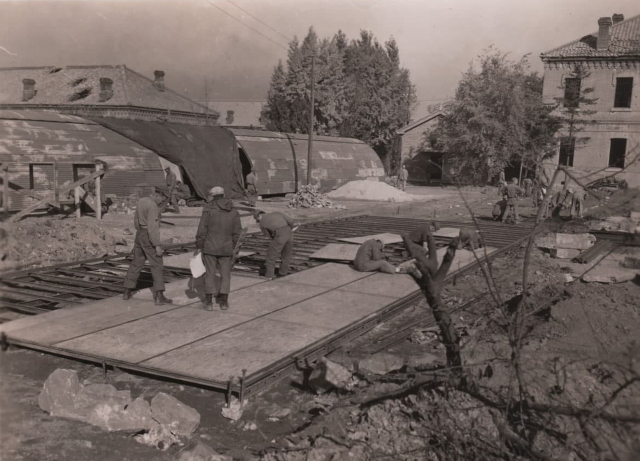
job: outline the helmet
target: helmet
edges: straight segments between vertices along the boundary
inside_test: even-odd
[[[218,186],[214,186],[216,187],[211,188],[209,192],[210,195],[215,196],[220,195],[224,195],[225,192],[223,187]]]

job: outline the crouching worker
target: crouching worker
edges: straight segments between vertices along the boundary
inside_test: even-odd
[[[457,249],[464,249],[468,250],[473,251],[484,246],[482,238],[478,231],[474,229],[464,228],[460,230],[458,240]]]
[[[397,272],[397,268],[395,267],[386,260],[383,251],[384,247],[384,243],[379,240],[371,239],[363,243],[358,250],[355,258],[353,262],[355,269],[361,272],[374,272],[378,271],[384,273],[393,274]]]
[[[495,204],[492,213],[493,220],[496,221],[501,220],[502,217],[506,210],[507,206],[507,201],[503,199]]]
[[[263,234],[271,240],[267,251],[265,267],[265,277],[272,279],[275,277],[275,264],[277,259],[281,257],[281,263],[279,272],[279,276],[287,276],[289,269],[290,261],[293,251],[293,240],[294,236],[293,231],[297,228],[291,218],[284,214],[279,212],[273,212],[267,213],[259,210],[254,213],[254,218],[259,224]]]
[[[220,187],[213,187],[209,192],[207,199],[208,201],[203,210],[196,237],[196,256],[199,252],[203,252],[203,262],[206,269],[205,276],[205,300],[202,306],[209,311],[213,311],[213,301],[214,295],[221,310],[229,309],[228,299],[234,250],[241,234],[241,223],[239,213],[235,210],[231,200],[224,198],[224,189]],[[220,280],[216,276],[216,272],[220,272]]]
[[[128,300],[132,295],[131,290],[135,289],[140,274],[147,259],[148,261],[153,280],[153,296],[156,305],[171,304],[172,300],[165,298],[164,293],[165,288],[163,276],[163,250],[161,246],[159,223],[159,214],[158,207],[163,205],[170,196],[170,191],[165,187],[156,187],[151,196],[140,199],[137,205],[134,220],[134,225],[136,229],[136,233],[131,264],[125,277],[123,299]]]
[[[427,235],[434,232],[439,230],[441,227],[438,222],[432,221],[434,222],[427,222],[421,225],[412,231],[408,236],[410,240],[418,245],[423,246],[427,243]],[[425,247],[425,252],[428,253],[427,249]]]

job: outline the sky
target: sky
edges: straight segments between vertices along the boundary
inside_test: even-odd
[[[286,61],[288,40],[294,37],[303,38],[312,25],[320,37],[330,37],[340,29],[352,40],[364,29],[372,31],[381,43],[393,36],[399,45],[402,65],[410,70],[420,103],[413,118],[426,114],[428,105],[436,104],[453,96],[461,75],[484,49],[492,45],[516,59],[530,52],[531,69],[542,72],[539,54],[595,31],[599,17],[622,13],[627,19],[640,13],[638,0],[178,0],[85,0],[81,1],[43,0],[0,1],[0,67],[124,64],[151,78],[155,69],[164,70],[166,84],[174,90],[193,98],[265,100],[273,67],[281,60]]]

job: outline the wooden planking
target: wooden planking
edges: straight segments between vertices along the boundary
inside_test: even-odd
[[[385,233],[369,235],[358,237],[340,238],[337,240],[341,241],[358,244],[362,244],[367,241],[373,239],[380,240],[385,244],[400,243],[403,241],[401,236],[397,234]]]
[[[324,260],[347,261],[352,261],[354,260],[360,245],[352,244],[345,244],[329,243],[309,256],[311,258]]]
[[[372,275],[372,273],[365,273],[359,272],[347,265],[336,263],[327,263],[320,266],[290,275],[279,280],[292,283],[322,287],[335,288]]]
[[[243,367],[249,375],[332,333],[333,331],[313,326],[300,325],[260,318],[173,351],[140,363],[142,365],[213,381],[226,382],[230,376],[241,376]]]
[[[146,360],[247,321],[246,317],[224,311],[216,310],[209,312],[196,304],[165,312],[67,341],[56,344],[56,347],[73,351],[135,363]]]
[[[329,330],[336,331],[354,322],[363,319],[396,300],[391,297],[353,292],[345,289],[336,289],[321,296],[309,299],[268,315],[267,319],[302,325],[309,327],[317,327]]]
[[[392,274],[376,273],[371,276],[351,283],[342,288],[348,291],[375,295],[392,297],[397,299],[402,298],[420,289],[413,279],[408,274]]]

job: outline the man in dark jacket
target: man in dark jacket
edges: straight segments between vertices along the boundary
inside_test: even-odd
[[[235,210],[231,200],[224,198],[224,189],[220,187],[213,187],[208,193],[208,202],[203,211],[196,237],[196,250],[195,255],[202,251],[204,264],[206,269],[205,278],[205,300],[202,304],[206,310],[213,311],[213,295],[222,310],[228,309],[228,295],[230,291],[230,280],[235,247],[241,234],[241,223],[239,213]],[[216,276],[216,271],[220,272],[220,280]]]
[[[502,193],[507,201],[507,209],[502,217],[502,223],[505,223],[509,217],[513,212],[515,224],[519,223],[518,206],[518,197],[524,195],[524,190],[519,187],[517,178],[513,178],[512,183],[502,188]]]
[[[383,252],[384,245],[380,240],[372,239],[364,242],[357,251],[354,261],[354,265],[355,269],[361,272],[372,272],[379,271],[384,273],[393,274],[397,272],[397,269],[391,264],[385,260],[385,256]]]
[[[435,221],[429,221],[424,224],[420,225],[409,234],[409,239],[418,245],[423,246],[427,241],[427,235],[434,232],[439,230],[441,227],[439,223]]]
[[[266,265],[265,277],[270,278],[274,278],[275,274],[275,263],[277,258],[281,257],[281,264],[279,274],[281,276],[287,276],[289,269],[290,259],[293,252],[293,231],[297,228],[291,218],[284,214],[279,212],[273,212],[267,213],[259,210],[254,213],[254,218],[259,224],[263,234],[271,240],[267,251],[265,267]]]

